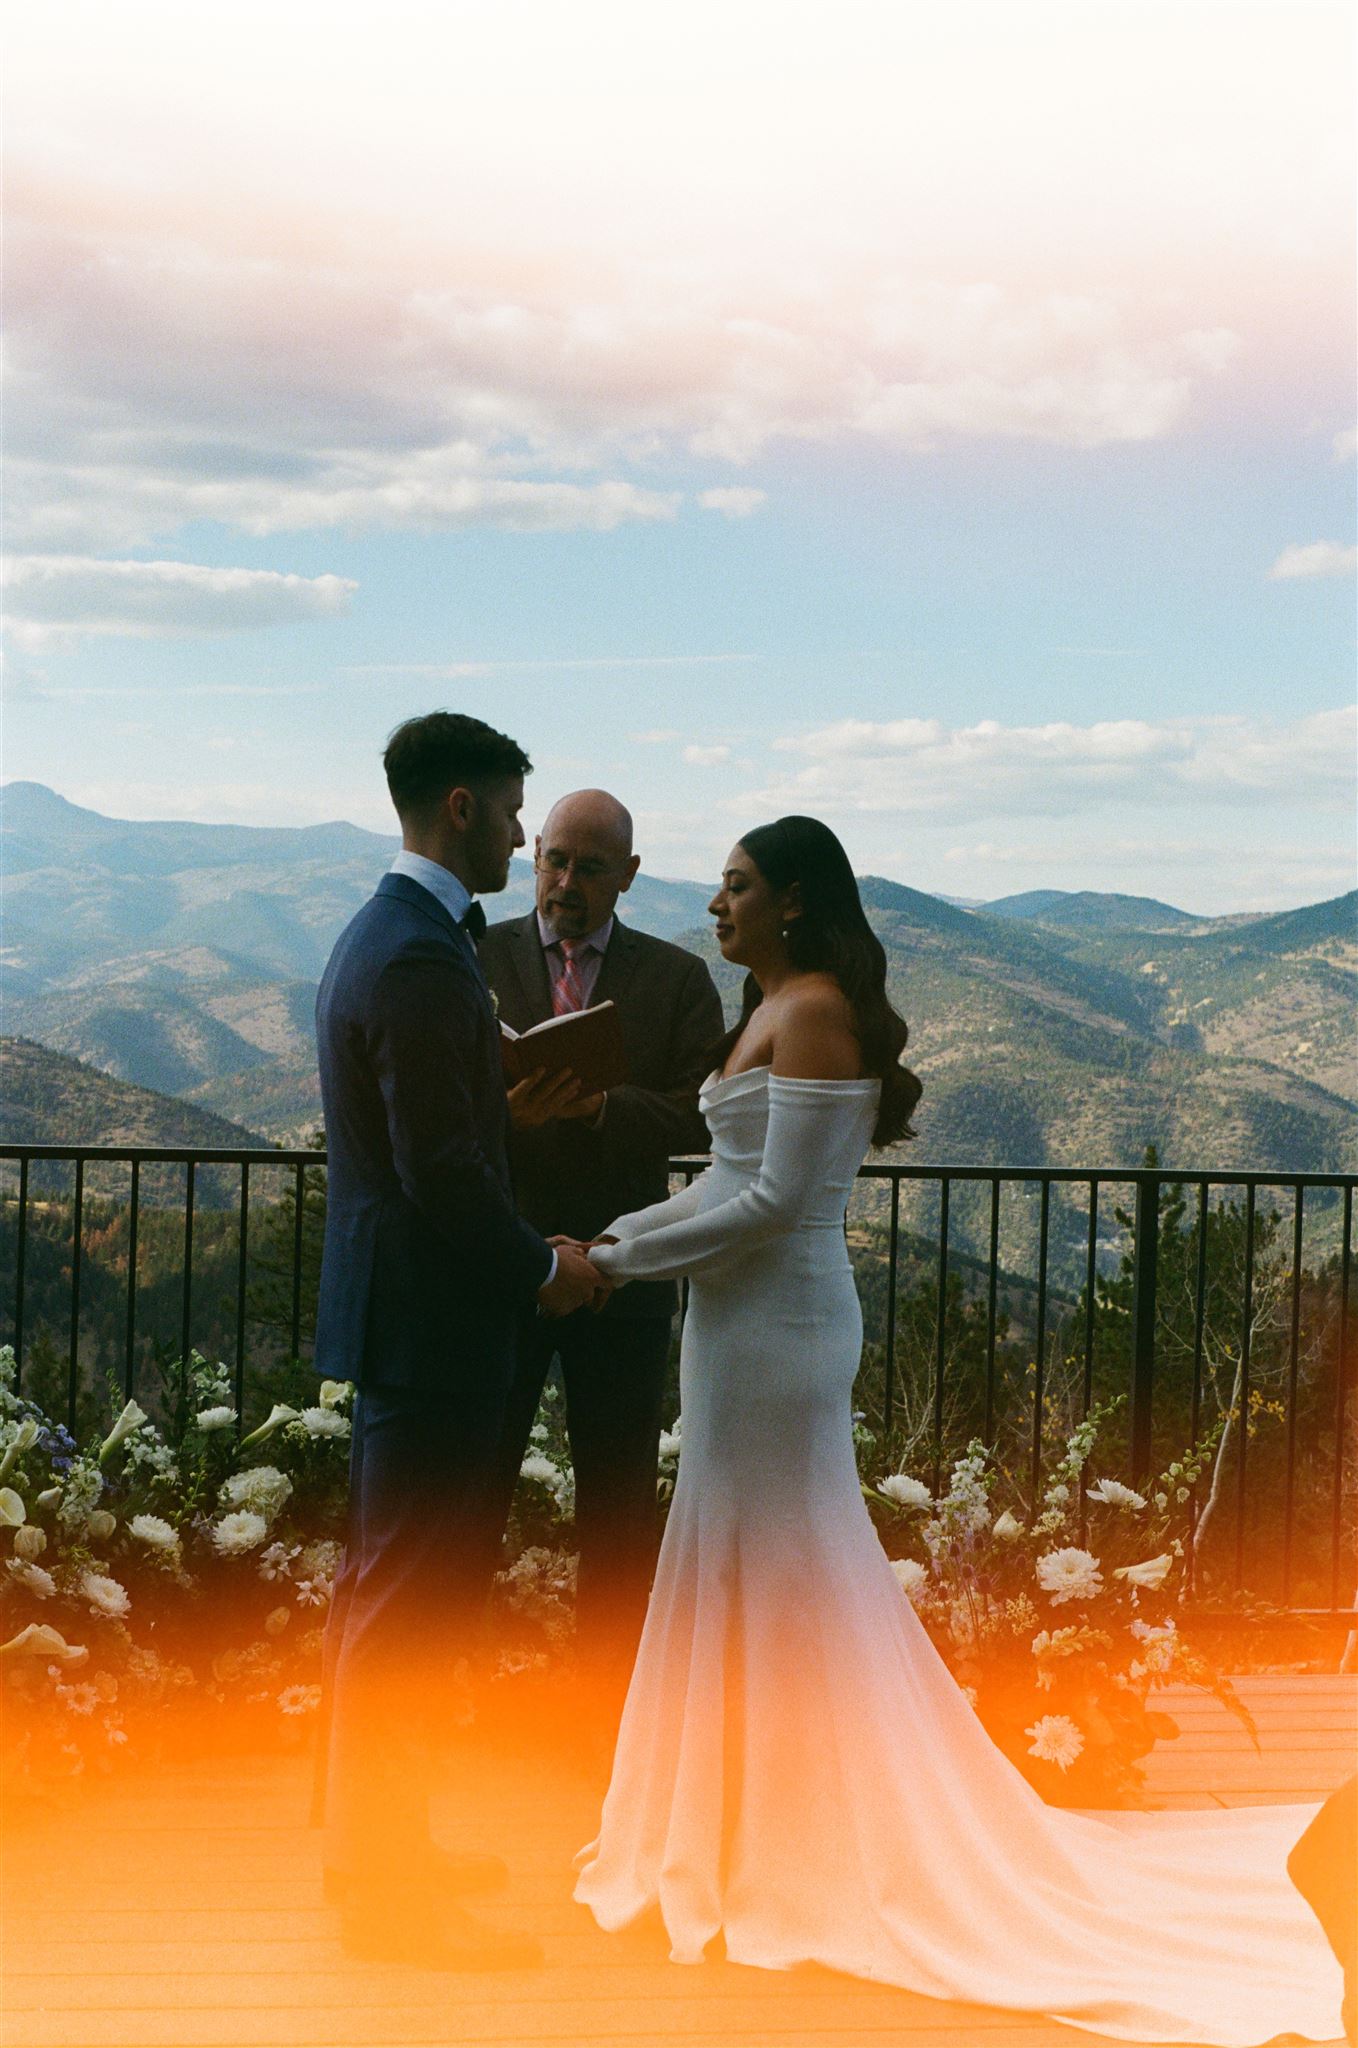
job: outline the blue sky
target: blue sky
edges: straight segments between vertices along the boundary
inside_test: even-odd
[[[1043,887],[1127,889],[1208,911],[1282,907],[1351,887],[1354,659],[1352,33],[1342,7],[1035,1],[1044,37],[991,6],[962,5],[946,26],[907,6],[698,8],[652,21],[587,0],[594,40],[565,38],[558,9],[394,6],[376,51],[362,10],[255,11],[273,61],[255,62],[250,7],[231,11],[231,35],[141,0],[118,14],[66,0],[11,34],[10,656],[4,768],[116,815],[388,825],[378,754],[396,719],[446,703],[512,729],[535,757],[528,824],[566,787],[604,781],[633,805],[653,872],[708,878],[743,825],[794,808],[826,815],[861,868],[964,897]],[[724,69],[703,58],[721,23]]]

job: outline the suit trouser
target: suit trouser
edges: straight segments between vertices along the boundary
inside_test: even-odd
[[[502,1427],[503,1389],[495,1386],[462,1399],[397,1388],[361,1389],[354,1402],[347,1546],[327,1628],[313,1819],[326,1825],[325,1860],[332,1867],[373,1877],[408,1867],[429,1841],[430,1745],[452,1718],[452,1681],[458,1658],[469,1653],[482,1610],[489,1504],[487,1485]]]
[[[577,1645],[583,1671],[620,1700],[630,1674],[646,1611],[657,1548],[657,1464],[662,1402],[671,1331],[669,1318],[611,1319],[583,1310],[560,1320],[538,1319],[521,1327],[498,1462],[497,1527],[504,1527],[552,1358],[559,1356],[565,1388],[567,1428],[575,1477],[575,1515],[578,1544]]]

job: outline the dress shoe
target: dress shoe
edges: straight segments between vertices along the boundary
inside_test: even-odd
[[[418,1863],[413,1866],[406,1882],[427,1887],[434,1896],[452,1898],[501,1890],[508,1884],[509,1871],[503,1859],[488,1853],[453,1853],[432,1843]],[[322,1874],[324,1898],[330,1904],[343,1904],[350,1894],[353,1882],[349,1872],[327,1865]]]
[[[397,1914],[379,1904],[370,1907],[352,1895],[341,1920],[341,1941],[346,1955],[358,1961],[399,1963],[407,1966],[456,1972],[525,1970],[539,1966],[544,1961],[541,1946],[532,1935],[487,1927],[457,1908]]]

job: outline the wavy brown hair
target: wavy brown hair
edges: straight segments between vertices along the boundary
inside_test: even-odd
[[[790,959],[795,970],[827,972],[836,982],[850,1005],[866,1076],[881,1080],[881,1098],[871,1144],[879,1148],[915,1135],[909,1120],[923,1092],[921,1080],[900,1060],[908,1041],[908,1027],[886,996],[886,952],[867,921],[850,861],[835,833],[819,820],[792,814],[746,833],[738,842],[765,880],[776,890],[799,888],[801,912],[785,929]],[[763,997],[756,979],[750,974],[746,979],[741,1017],[713,1054],[720,1069]]]

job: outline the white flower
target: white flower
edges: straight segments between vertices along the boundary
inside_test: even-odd
[[[300,1419],[299,1411],[287,1404],[275,1403],[264,1423],[243,1439],[241,1449],[246,1449],[263,1440],[287,1424]]]
[[[78,1591],[93,1611],[112,1618],[121,1618],[130,1611],[131,1601],[126,1589],[113,1578],[87,1569],[82,1574],[78,1583]]]
[[[308,1578],[320,1581],[333,1581],[338,1573],[343,1556],[343,1546],[338,1540],[326,1538],[317,1540],[307,1545],[302,1553],[301,1568]]]
[[[1088,1498],[1106,1505],[1125,1507],[1135,1510],[1143,1509],[1147,1505],[1143,1496],[1116,1480],[1104,1478],[1088,1489]]]
[[[40,1599],[51,1598],[56,1592],[56,1584],[50,1573],[36,1564],[23,1559],[10,1559],[7,1568],[15,1583],[20,1585]]]
[[[86,1533],[93,1543],[105,1543],[114,1535],[117,1525],[116,1518],[108,1509],[97,1509],[89,1516],[86,1526]]]
[[[0,1487],[0,1527],[18,1528],[26,1521],[26,1509],[22,1498],[17,1491],[9,1487]]]
[[[320,1685],[296,1684],[283,1689],[278,1696],[278,1706],[285,1715],[294,1716],[308,1714],[315,1711],[319,1705],[321,1693]]]
[[[195,1418],[196,1427],[203,1433],[210,1433],[234,1427],[237,1420],[237,1411],[233,1406],[223,1404],[209,1407],[199,1411]]]
[[[556,1491],[561,1484],[561,1475],[558,1468],[551,1459],[543,1455],[530,1453],[523,1460],[520,1467],[520,1477],[536,1481]]]
[[[1124,1580],[1134,1587],[1154,1590],[1162,1585],[1173,1564],[1172,1554],[1167,1552],[1140,1563],[1115,1569],[1114,1576]]]
[[[165,1552],[176,1551],[180,1546],[180,1537],[174,1528],[162,1518],[143,1512],[133,1517],[128,1525],[129,1533],[138,1541],[157,1551]]]
[[[145,1412],[135,1400],[129,1400],[100,1447],[97,1461],[102,1464],[116,1447],[128,1438],[148,1420]]]
[[[45,1510],[55,1508],[62,1501],[62,1487],[59,1485],[48,1488],[36,1496],[36,1504]]]
[[[348,1418],[338,1413],[334,1408],[325,1406],[312,1406],[302,1410],[299,1419],[308,1436],[314,1439],[324,1437],[347,1438],[351,1432],[351,1425]]]
[[[1070,1601],[1091,1598],[1103,1589],[1098,1560],[1087,1551],[1079,1548],[1070,1547],[1046,1553],[1036,1561],[1036,1574],[1039,1585],[1050,1597],[1054,1606]]]
[[[912,1558],[891,1559],[891,1569],[903,1591],[913,1601],[928,1583],[928,1573],[923,1564]]]
[[[211,1538],[214,1548],[223,1556],[240,1554],[252,1549],[262,1542],[267,1534],[267,1522],[261,1514],[248,1510],[238,1510],[223,1517],[212,1527]]]
[[[1064,1773],[1079,1758],[1085,1746],[1083,1736],[1074,1722],[1064,1715],[1045,1715],[1023,1731],[1033,1738],[1028,1753],[1038,1759],[1053,1763]]]
[[[658,1458],[661,1464],[677,1461],[681,1452],[681,1440],[679,1432],[662,1431],[659,1440]]]
[[[322,1408],[333,1409],[346,1405],[352,1396],[354,1390],[352,1382],[324,1379],[319,1390],[319,1401]]]
[[[878,1483],[878,1492],[902,1507],[927,1508],[932,1507],[932,1496],[928,1487],[918,1480],[904,1473],[898,1473],[882,1477]]]
[[[31,1524],[26,1524],[15,1530],[13,1541],[14,1553],[16,1557],[31,1562],[40,1557],[46,1549],[48,1540],[46,1534],[41,1528]]]
[[[25,1655],[54,1658],[60,1663],[79,1664],[88,1659],[89,1653],[87,1646],[68,1644],[58,1630],[46,1624],[30,1623],[13,1638],[0,1646],[0,1655]]]
[[[0,1481],[6,1477],[17,1458],[30,1448],[38,1437],[38,1423],[34,1417],[28,1416],[21,1419],[13,1428],[14,1432],[7,1442],[3,1457],[0,1461]]]
[[[547,1440],[549,1433],[546,1425],[535,1422],[530,1430],[530,1440],[540,1443]]]
[[[288,1546],[281,1542],[276,1541],[261,1553],[258,1570],[260,1577],[270,1582],[289,1577],[291,1563],[300,1555],[300,1546]]]
[[[1023,1524],[1016,1519],[1010,1511],[1006,1510],[995,1520],[992,1533],[1003,1541],[1010,1541],[1023,1533]]]
[[[95,1687],[88,1683],[78,1683],[74,1685],[59,1684],[56,1688],[56,1694],[68,1711],[84,1716],[92,1715],[99,1702],[99,1695]]]
[[[292,1480],[276,1467],[265,1465],[246,1468],[228,1477],[219,1490],[219,1500],[230,1508],[247,1508],[269,1520],[278,1514],[293,1492]]]

